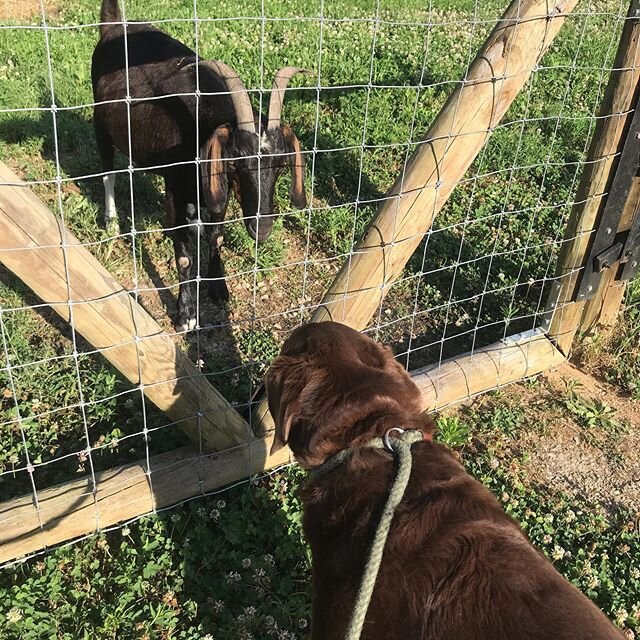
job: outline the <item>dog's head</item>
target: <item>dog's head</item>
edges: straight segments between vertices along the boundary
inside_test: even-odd
[[[269,408],[275,423],[275,435],[272,453],[288,443],[300,465],[307,468],[322,464],[328,457],[349,446],[358,446],[392,427],[417,428],[431,432],[433,423],[421,413],[421,394],[405,370],[396,362],[390,349],[346,326],[335,322],[305,324],[293,332],[269,369],[266,380]]]

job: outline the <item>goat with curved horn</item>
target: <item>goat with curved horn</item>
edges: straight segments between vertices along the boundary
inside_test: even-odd
[[[293,67],[283,67],[276,73],[272,87],[272,94],[271,92],[268,114],[268,129],[277,129],[280,125],[283,101],[286,88],[291,78],[298,73],[302,73],[308,75],[312,74],[312,72],[303,68]]]
[[[223,302],[229,298],[221,255],[225,214],[232,194],[238,199],[247,233],[258,243],[269,237],[278,214],[275,198],[276,182],[287,168],[291,170],[290,202],[297,208],[307,207],[304,183],[304,158],[299,140],[291,128],[280,124],[285,89],[292,76],[305,70],[287,66],[276,73],[268,115],[252,107],[250,95],[236,71],[221,60],[202,60],[189,47],[152,25],[137,22],[135,31],[124,29],[116,0],[102,0],[102,17],[101,36],[92,56],[92,80],[95,106],[93,122],[104,175],[105,193],[105,223],[116,226],[118,217],[114,199],[115,168],[114,155],[116,149],[129,156],[139,169],[160,175],[164,180],[166,217],[174,247],[179,286],[175,324],[179,331],[191,331],[199,322],[191,285],[195,273],[200,274],[200,236],[209,247],[209,265],[206,279],[211,297],[216,302]],[[125,99],[128,86],[140,101],[140,108],[130,109]]]

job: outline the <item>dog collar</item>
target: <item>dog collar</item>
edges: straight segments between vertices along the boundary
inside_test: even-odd
[[[393,452],[392,440],[401,440],[411,445],[417,442],[424,441],[432,442],[432,435],[416,429],[404,429],[397,427],[393,427],[385,432],[382,437],[378,437],[374,438],[367,443],[357,447],[350,447],[342,450],[328,459],[322,464],[309,470],[308,474],[310,479],[313,481],[325,475],[343,463],[354,451],[368,448],[383,449]]]

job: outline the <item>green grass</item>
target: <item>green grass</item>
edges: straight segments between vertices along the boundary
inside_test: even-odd
[[[299,91],[288,93],[284,119],[299,135],[303,149],[319,152],[307,161],[307,186],[313,210],[289,213],[287,177],[279,183],[275,201],[286,214],[275,224],[272,238],[256,251],[233,204],[225,237],[225,265],[230,278],[239,273],[229,309],[206,309],[206,321],[215,325],[179,344],[231,402],[246,403],[300,312],[276,319],[273,314],[296,308],[304,295],[316,303],[334,273],[291,265],[307,257],[338,267],[375,212],[375,200],[387,191],[405,162],[410,131],[415,142],[426,131],[506,3],[501,1],[441,0],[430,5],[422,0],[380,0],[378,18],[371,0],[266,0],[266,17],[288,19],[260,21],[261,0],[198,0],[199,26],[200,54],[232,63],[251,90],[260,87],[263,52],[265,88],[276,69],[286,64],[309,67],[321,76],[293,80]],[[502,336],[535,326],[534,314],[547,294],[542,279],[551,274],[600,97],[601,69],[611,67],[621,23],[609,14],[626,13],[626,5],[615,0],[582,1],[443,210],[385,301],[380,339],[402,352],[411,340],[410,369],[439,358],[442,337],[444,357]],[[308,618],[308,559],[299,532],[299,506],[293,496],[299,473],[292,468],[256,485],[224,492],[225,508],[216,506],[220,496],[201,500],[5,570],[0,577],[0,637],[15,638],[185,638],[302,637]],[[144,457],[147,444],[140,433],[144,415],[151,430],[150,453],[164,452],[184,442],[182,435],[81,339],[73,333],[47,308],[28,309],[40,301],[4,269],[0,273],[3,338],[13,370],[0,369],[0,473],[0,500],[30,492],[25,458],[38,465],[34,477],[38,489],[87,474],[89,465],[80,451],[91,445],[96,470]],[[134,259],[138,272],[158,286],[176,286],[171,242],[162,236],[162,186],[158,178],[134,174],[135,220],[139,235],[134,253],[129,237],[112,241],[101,225],[102,188],[100,179],[79,179],[101,171],[93,140],[89,65],[98,30],[79,26],[97,20],[97,3],[91,0],[60,1],[50,24],[64,29],[49,31],[53,78],[48,78],[46,44],[42,30],[0,29],[0,109],[28,109],[0,115],[0,158],[28,181],[54,180],[60,167],[64,221],[116,278],[131,286]],[[488,415],[439,418],[441,441],[462,449],[468,469],[505,499],[505,505],[564,572],[613,616],[638,631],[638,539],[629,514],[610,515],[527,481],[517,466],[500,459],[499,451],[476,451],[471,443],[479,429],[514,439],[529,423],[524,408],[498,404]],[[631,286],[622,329],[600,345],[601,374],[631,396],[640,398],[640,283]],[[129,0],[129,19],[173,20],[162,27],[193,47],[193,0]],[[603,407],[589,407],[574,398],[575,418],[584,418],[583,437],[617,422]],[[131,218],[128,179],[119,178],[115,192],[125,231]],[[33,189],[57,213],[59,195],[53,185],[37,185]],[[175,311],[175,291],[162,293],[160,320]],[[56,105],[57,145],[50,110],[52,82]]]

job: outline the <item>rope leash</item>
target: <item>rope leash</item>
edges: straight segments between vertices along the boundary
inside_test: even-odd
[[[383,438],[376,438],[369,443],[368,447],[387,449],[398,456],[398,470],[385,504],[384,509],[371,546],[347,632],[344,640],[359,640],[374,588],[395,510],[403,497],[409,480],[412,465],[411,446],[425,437],[421,431],[393,428],[386,432]],[[312,479],[324,475],[342,463],[353,450],[348,449],[340,452],[311,474]]]

